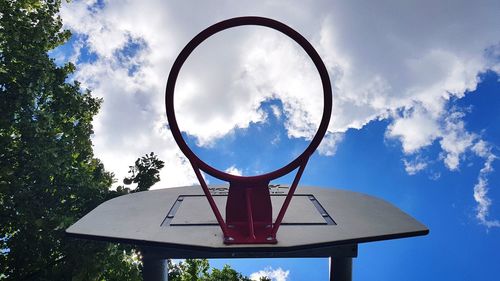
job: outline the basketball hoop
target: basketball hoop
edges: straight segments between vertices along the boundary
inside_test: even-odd
[[[189,160],[212,210],[223,233],[225,244],[273,244],[277,243],[276,235],[288,206],[310,157],[319,145],[328,128],[332,107],[332,100],[331,85],[327,70],[320,56],[309,42],[300,34],[288,26],[278,21],[267,18],[249,16],[251,17],[238,17],[222,21],[207,28],[194,37],[179,54],[172,67],[167,82],[165,99],[167,116],[171,132],[180,149]],[[184,140],[176,120],[174,108],[174,93],[176,81],[181,67],[194,49],[211,36],[221,31],[231,28],[246,25],[252,25],[268,27],[283,33],[300,45],[312,60],[318,71],[322,82],[324,98],[323,112],[321,122],[315,135],[305,150],[296,158],[281,168],[265,174],[253,176],[240,176],[229,174],[214,168],[199,158],[189,147]],[[297,172],[284,202],[275,221],[272,221],[272,208],[269,190],[269,182],[285,175],[298,168]],[[226,208],[226,220],[223,219],[203,177],[200,170],[217,178],[229,182],[230,186]]]
[[[293,29],[277,21],[260,17],[239,17],[217,23],[204,30],[192,39],[181,52],[173,64],[167,83],[166,94],[166,111],[173,137],[190,162],[201,185],[159,189],[123,195],[104,202],[66,229],[68,237],[135,245],[141,247],[143,267],[142,272],[145,281],[168,280],[168,264],[166,259],[205,258],[265,258],[330,257],[330,280],[341,281],[352,280],[352,259],[358,256],[358,244],[363,243],[424,235],[429,234],[429,228],[388,202],[366,194],[345,190],[304,186],[295,191],[309,159],[319,145],[327,130],[332,108],[331,87],[327,71],[320,57],[308,41]],[[321,123],[312,141],[297,158],[275,171],[255,176],[237,176],[215,169],[197,157],[184,141],[175,118],[174,105],[174,92],[176,80],[183,64],[194,49],[210,36],[226,29],[244,25],[254,25],[267,27],[280,31],[295,41],[307,52],[319,72],[323,87],[324,105]],[[270,181],[289,173],[297,169],[292,185],[269,185]],[[208,187],[200,171],[229,182],[229,186],[214,186]],[[215,201],[222,205],[226,204],[224,221]],[[280,236],[279,243],[276,236],[281,224],[288,234]],[[278,214],[273,222],[273,203]],[[215,215],[215,221],[210,212],[210,208]],[[283,218],[288,208],[288,216]]]

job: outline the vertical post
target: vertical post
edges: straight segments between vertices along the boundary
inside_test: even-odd
[[[145,249],[142,249],[142,263],[143,261],[142,276],[144,281],[168,281],[168,266],[167,259],[163,258],[157,256]]]
[[[336,258],[330,257],[330,281],[351,281],[352,279],[352,258]]]

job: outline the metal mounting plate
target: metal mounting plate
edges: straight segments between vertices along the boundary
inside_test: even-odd
[[[171,211],[166,216],[167,220],[171,218],[170,224],[161,224],[164,226],[180,226],[203,225],[218,225],[216,219],[211,210],[206,198],[203,196],[187,196],[181,194],[174,205],[179,204],[178,209],[173,212],[177,206],[172,206]],[[292,224],[302,225],[319,224],[325,225],[329,223],[325,218],[328,214],[315,206],[314,201],[318,200],[312,195],[294,195],[289,208],[283,219],[283,225]],[[286,196],[272,195],[271,198],[273,209],[273,221],[275,221],[280,208]],[[215,202],[221,211],[221,215],[225,217],[225,207],[227,199],[225,195],[214,196]]]

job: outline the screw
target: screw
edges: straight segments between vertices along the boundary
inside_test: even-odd
[[[225,237],[225,240],[230,241],[234,241],[234,238],[232,237]]]
[[[179,197],[178,200],[179,201],[183,201],[183,197]]]
[[[270,236],[266,238],[267,241],[271,241],[274,240],[274,237]]]
[[[324,217],[328,217],[329,215],[326,213],[322,213],[323,218]]]

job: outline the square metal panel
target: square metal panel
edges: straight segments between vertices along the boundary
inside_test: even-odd
[[[165,226],[212,225],[217,225],[217,221],[211,209],[205,196],[190,196],[180,195],[177,201],[166,215],[170,219],[168,223],[161,224]],[[314,195],[294,195],[283,219],[283,224],[328,224],[328,220],[324,219],[329,215],[323,210],[316,207]],[[285,199],[285,196],[271,196],[272,208],[274,222]],[[214,200],[222,216],[225,217],[225,209],[227,196],[214,196]],[[180,204],[176,207],[175,204]]]

